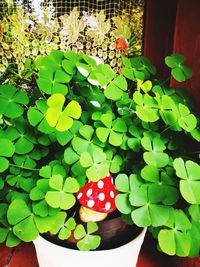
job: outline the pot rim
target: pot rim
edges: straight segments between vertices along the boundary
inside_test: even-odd
[[[40,235],[39,235],[37,239],[32,242],[36,245],[37,244],[37,240],[42,240],[43,242],[47,242],[56,248],[66,250],[70,250],[74,252],[72,253],[78,253],[76,254],[85,253],[90,253],[94,252],[99,253],[105,253],[105,252],[123,250],[132,245],[133,241],[135,243],[141,239],[144,239],[145,234],[147,230],[147,227],[143,228],[141,228],[141,232],[134,238],[130,241],[125,244],[115,248],[107,249],[95,250],[87,251],[83,251],[76,249],[71,248],[62,246],[57,244],[52,241],[51,241]]]

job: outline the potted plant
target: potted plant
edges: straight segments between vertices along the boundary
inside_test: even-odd
[[[134,266],[147,226],[158,241],[159,249],[169,255],[194,256],[199,253],[200,228],[199,224],[200,214],[199,210],[200,196],[200,167],[198,163],[198,154],[192,154],[192,141],[198,144],[200,137],[198,116],[191,113],[189,100],[184,91],[171,89],[157,74],[155,68],[145,57],[124,58],[121,73],[117,74],[106,64],[97,64],[95,60],[85,55],[79,55],[73,52],[52,51],[50,55],[37,60],[36,64],[38,71],[37,84],[30,95],[10,85],[1,85],[0,90],[0,108],[1,120],[0,143],[0,242],[6,242],[7,246],[16,246],[22,241],[29,242],[34,240],[41,266],[59,266],[72,265],[77,266],[81,263],[85,266]],[[172,70],[172,75],[178,80],[182,82],[191,76],[191,70],[183,64],[185,58],[178,53],[166,58],[166,63]],[[135,235],[139,243],[135,245],[138,250],[134,258],[131,240]],[[126,257],[119,255],[120,248]],[[38,247],[44,250],[40,254]],[[127,246],[130,252],[124,252]],[[62,248],[67,245],[70,249]],[[67,258],[63,258],[63,251]]]

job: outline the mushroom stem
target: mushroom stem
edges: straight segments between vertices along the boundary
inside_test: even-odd
[[[82,222],[87,222],[91,221],[96,222],[104,220],[107,216],[109,214],[105,213],[99,212],[89,209],[85,207],[81,206],[79,212],[80,218]]]

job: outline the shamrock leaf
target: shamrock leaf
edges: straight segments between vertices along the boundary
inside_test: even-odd
[[[190,111],[187,106],[183,105],[184,104],[179,104],[178,109],[180,117],[178,119],[178,123],[180,127],[189,132],[190,132],[196,128],[197,124],[197,120],[195,116],[194,115],[190,113]]]
[[[107,114],[103,114],[101,117],[101,121],[104,127],[98,127],[96,131],[97,136],[101,142],[105,143],[107,140],[108,138],[108,142],[114,146],[119,146],[122,144],[123,140],[123,132],[124,134],[127,130],[127,128],[126,124],[123,119],[119,118],[113,121],[112,119],[112,115],[108,113]]]
[[[49,125],[56,128],[56,130],[61,131],[61,132],[66,131],[72,127],[73,123],[73,119],[79,119],[81,115],[81,107],[78,102],[77,102],[73,100],[65,107],[63,111],[62,111],[65,100],[65,97],[61,94],[53,94],[47,101],[48,108],[45,114],[45,117]]]
[[[120,100],[123,94],[123,92],[127,90],[128,89],[128,85],[126,80],[123,75],[119,75],[108,85],[104,91],[104,96],[105,94],[106,98],[114,100],[114,101],[119,100]]]
[[[0,88],[0,103],[1,101],[0,110],[0,114],[2,114],[9,118],[15,118],[19,117],[23,114],[24,110],[22,106],[23,105],[28,104],[29,101],[26,93],[22,91],[17,91],[17,90],[14,86],[10,85],[1,85]]]
[[[176,175],[181,178],[180,183],[180,191],[184,199],[188,202],[192,204],[200,204],[200,193],[199,195],[200,189],[200,166],[196,163],[192,161],[189,160],[185,162],[180,158],[176,158],[178,159],[175,159],[173,164],[176,171]]]
[[[87,178],[95,182],[99,180],[100,178],[104,177],[108,174],[109,170],[109,164],[106,160],[106,154],[100,149],[94,149],[91,154],[88,152],[84,152],[82,153],[80,158],[80,162],[83,167],[87,168],[86,172]]]
[[[69,219],[64,223],[59,232],[58,237],[62,240],[66,240],[71,236],[72,232],[75,228],[76,227],[76,223],[74,219],[75,218],[71,218]]]
[[[154,166],[159,168],[163,167],[167,165],[169,161],[169,157],[168,154],[163,152],[166,148],[165,143],[160,137],[157,136],[153,137],[155,136],[149,137],[151,136],[146,136],[142,138],[141,143],[144,149],[148,151],[149,152],[144,152],[143,157],[145,161],[148,165]]]
[[[172,69],[171,73],[172,75],[177,81],[182,82],[183,82],[188,79],[191,78],[192,74],[192,70],[188,67],[182,63],[185,61],[185,57],[183,55],[176,53],[178,54],[172,54],[171,56],[167,56],[165,59],[165,61],[166,65]]]
[[[137,91],[133,95],[134,100],[137,105],[136,108],[137,115],[142,121],[147,122],[154,122],[158,120],[159,119],[158,112],[158,104],[156,100],[151,96],[146,94],[144,95]]]
[[[113,150],[109,150],[105,152],[107,157],[108,163],[109,161],[110,166],[109,168],[111,173],[117,173],[119,172],[122,165],[123,164],[123,160],[121,156],[120,155],[116,155]]]
[[[38,230],[35,224],[34,219],[29,208],[26,204],[24,200],[18,199],[14,199],[16,200],[13,200],[8,209],[7,215],[8,221],[12,226],[13,224],[13,231],[16,236],[23,241],[28,242],[29,242],[35,239],[39,234]]]
[[[158,237],[159,245],[161,249],[161,250],[170,255],[187,256],[189,253],[191,245],[191,238],[187,230],[190,230],[192,225],[191,224],[185,213],[181,210],[173,210],[170,215],[169,219],[165,225],[171,229],[164,229],[159,232]]]
[[[54,128],[51,127],[48,123],[45,117],[45,114],[48,109],[47,103],[46,100],[42,99],[40,99],[36,101],[36,107],[30,107],[27,114],[29,123],[34,127],[38,126],[37,127],[37,129],[41,132],[47,134],[52,134],[50,133],[54,132]]]
[[[64,177],[62,175],[56,174],[58,175],[53,175],[49,180],[49,185],[52,190],[48,191],[45,196],[46,201],[51,207],[55,208],[59,208],[65,210],[69,209],[75,204],[76,200],[75,196],[71,193],[76,193],[79,189],[79,185],[75,178],[69,177],[64,181]]]
[[[68,88],[67,84],[68,84],[72,77],[72,73],[71,75],[70,73],[65,71],[61,66],[64,53],[61,51],[54,51],[48,56],[44,57],[40,63],[38,64],[39,72],[39,78],[37,79],[37,83],[41,91],[45,92],[47,94],[54,94],[56,93],[66,95],[68,92]]]
[[[20,118],[15,121],[15,125],[13,126],[8,127],[5,132],[5,134],[15,145],[15,152],[22,155],[28,153],[33,150],[35,144],[37,144],[37,142],[36,138],[31,131],[28,126],[28,122],[24,119],[22,118]]]
[[[147,181],[151,182],[151,184],[149,184],[149,194],[151,194],[153,201],[157,201],[161,202],[166,205],[171,205],[175,204],[178,200],[179,195],[178,193],[177,186],[174,182],[173,177],[170,177],[166,171],[160,171],[157,167],[148,165],[142,169],[141,173],[141,177]]]
[[[12,157],[15,151],[15,148],[13,144],[9,139],[5,138],[0,138],[0,173],[4,172],[9,166],[9,162],[7,158],[8,157]]]
[[[81,225],[81,224],[77,226],[74,232],[74,237],[78,240],[77,245],[78,248],[83,251],[94,250],[100,245],[101,238],[97,235],[91,235],[98,230],[98,226],[94,221],[93,223],[92,221],[87,223],[87,233],[83,225]]]

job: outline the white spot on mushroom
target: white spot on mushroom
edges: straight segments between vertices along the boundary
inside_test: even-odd
[[[99,199],[100,201],[104,201],[105,197],[105,194],[104,193],[100,193],[99,195]]]
[[[113,196],[115,196],[113,191],[110,191],[110,197],[113,198],[115,197]]]
[[[106,177],[109,177],[110,175],[110,173],[108,173]]]
[[[111,203],[109,202],[108,201],[105,205],[105,209],[108,211],[111,207]]]
[[[113,178],[111,178],[111,182],[113,185],[114,181],[113,183]]]
[[[91,196],[93,191],[92,191],[91,187],[90,190],[89,188],[86,194],[89,198]]]
[[[94,200],[89,200],[87,204],[88,207],[91,208],[93,207],[95,203]]]
[[[104,187],[104,183],[101,179],[100,182],[99,180],[97,185],[99,189],[102,189]]]
[[[77,197],[77,199],[80,199],[82,196],[83,194],[84,193],[80,192]]]

